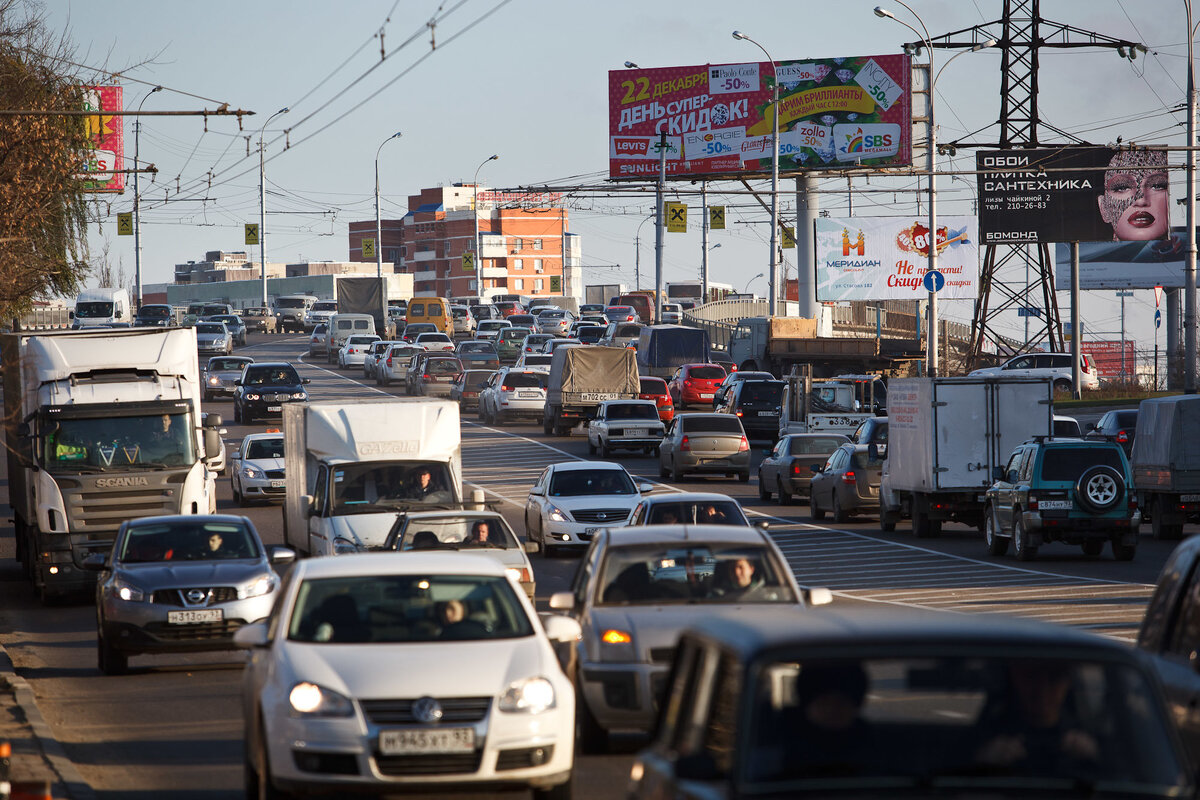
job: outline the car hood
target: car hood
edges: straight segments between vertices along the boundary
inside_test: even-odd
[[[424,696],[443,697],[498,696],[513,681],[547,674],[558,666],[547,663],[536,635],[514,639],[397,644],[317,644],[290,642],[286,645],[295,680],[307,680],[357,699],[418,698]]]
[[[630,495],[596,495],[561,497],[553,496],[547,496],[548,501],[564,510],[571,511],[578,509],[601,508],[624,508],[631,511],[641,499],[640,495],[635,493]]]
[[[217,377],[223,381],[233,381],[240,377],[241,374],[241,370],[215,370],[207,373],[209,377]]]
[[[245,385],[242,387],[245,391],[253,393],[270,392],[278,393],[282,392],[293,393],[303,391],[303,384],[274,384],[268,383],[264,384]]]
[[[164,562],[120,564],[117,570],[121,577],[144,589],[202,587],[214,585],[235,585],[249,582],[264,574],[269,569],[261,559],[227,559],[225,560],[182,562]]]
[[[227,334],[201,333],[196,334],[198,341],[216,341],[227,337]]]
[[[247,459],[244,463],[255,467],[263,471],[283,470],[285,467],[285,460],[282,458],[265,458],[263,459]]]

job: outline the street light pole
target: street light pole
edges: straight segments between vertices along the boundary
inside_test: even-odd
[[[643,225],[647,222],[656,218],[652,215],[642,220],[637,229],[635,236],[635,287],[637,291],[641,291],[640,286],[640,232]]]
[[[474,235],[474,248],[476,279],[476,292],[481,301],[486,301],[483,291],[482,274],[482,259],[480,255],[480,245],[478,197],[478,175],[483,166],[489,162],[498,159],[498,154],[493,154],[480,163],[475,172],[473,180],[473,201]]]
[[[135,262],[135,284],[136,310],[142,307],[143,293],[141,262],[140,221],[140,198],[139,183],[140,163],[139,159],[140,147],[140,114],[145,101],[153,94],[164,89],[160,84],[151,90],[143,98],[138,107],[139,118],[135,118],[135,151],[133,176],[134,186],[133,216],[134,226]]]
[[[771,204],[770,266],[769,287],[769,316],[775,316],[777,312],[779,251],[778,242],[779,230],[778,195],[779,169],[779,116],[778,112],[779,86],[776,63],[766,49],[757,41],[738,31],[734,31],[731,36],[738,40],[749,41],[761,50],[771,64],[774,80],[772,109],[773,125]]]
[[[1192,6],[1191,0],[1184,0],[1189,34],[1187,46],[1187,90],[1186,211],[1187,240],[1186,255],[1184,324],[1185,334],[1185,371],[1184,390],[1186,394],[1194,394],[1197,390],[1197,242],[1195,226],[1196,200],[1196,154],[1194,149],[1196,142],[1196,122],[1197,108],[1193,43],[1196,33],[1193,23]]]
[[[401,136],[402,132],[398,131],[383,141],[377,149],[375,160],[375,201],[376,235],[375,249],[377,266],[377,278],[379,278],[382,295],[383,313],[381,322],[382,326],[380,336],[387,336],[388,312],[387,291],[383,284],[382,261],[382,244],[380,198],[379,163],[379,156],[383,146],[388,142]]]
[[[260,154],[260,218],[259,233],[262,306],[268,308],[268,298],[265,247],[265,164],[263,138],[266,128],[275,117],[286,113],[291,109],[284,107],[270,116],[260,130],[259,150]]]

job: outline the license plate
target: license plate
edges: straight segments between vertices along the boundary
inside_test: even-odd
[[[208,609],[173,611],[168,611],[168,624],[181,625],[223,621],[223,609],[217,608],[215,609]]]
[[[269,406],[267,408],[268,412],[281,412],[283,406],[279,405]]]
[[[590,392],[584,392],[580,394],[581,401],[586,402],[598,402],[618,399],[618,393]]]
[[[439,728],[426,730],[385,730],[380,733],[379,750],[382,755],[456,753],[472,752],[475,748],[475,732],[473,728]]]
[[[281,479],[277,480],[274,479],[270,481],[270,488],[285,488],[285,481]]]
[[[632,429],[625,429],[624,434],[627,437],[643,437],[647,436],[647,429],[637,428]]]
[[[759,411],[757,413],[759,417],[766,417],[773,416],[775,412],[765,411]]]
[[[701,399],[713,399],[714,397],[714,393],[702,393],[699,395]]]
[[[1186,495],[1181,495],[1180,500],[1182,502],[1200,502],[1200,494],[1184,494]]]
[[[604,528],[598,527],[588,527],[583,530],[585,535],[593,536],[598,534],[604,530]]]
[[[1038,506],[1039,510],[1070,510],[1073,505],[1071,500],[1038,500]]]
[[[532,399],[536,399],[540,396],[538,392],[528,392],[522,391],[517,394],[518,398]]]

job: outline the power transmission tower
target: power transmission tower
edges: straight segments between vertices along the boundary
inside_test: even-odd
[[[1054,147],[1039,142],[1039,126],[1043,126],[1079,145],[1089,143],[1038,119],[1038,85],[1039,51],[1043,48],[1114,48],[1131,59],[1143,45],[1041,18],[1039,0],[1003,0],[1003,18],[931,38],[932,47],[955,49],[970,48],[994,38],[1001,52],[1000,131],[998,142],[952,141],[938,145],[939,153],[954,154],[958,147],[996,149]],[[985,337],[991,337],[1001,351],[1017,352],[995,328],[1000,315],[1015,308],[1029,307],[1042,309],[1041,323],[1030,329],[1030,349],[1045,342],[1054,352],[1063,349],[1061,322],[1054,286],[1053,263],[1047,245],[991,245],[986,246],[980,278],[980,295],[973,317],[969,362],[972,366],[979,359]],[[1019,283],[1015,278],[1019,271],[1006,269],[1010,265],[1027,268],[1032,277],[1026,284],[1022,270]],[[922,42],[905,44],[906,51],[920,51]],[[1007,282],[1000,277],[1002,270],[1012,277]]]

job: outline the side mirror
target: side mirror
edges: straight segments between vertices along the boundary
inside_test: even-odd
[[[820,464],[811,464],[810,467],[811,472],[815,474],[820,474],[823,470],[823,466]]]
[[[92,553],[83,560],[82,565],[85,570],[92,571],[103,571],[108,566],[108,555],[103,553]]]
[[[523,545],[524,552],[531,554],[540,552],[541,546],[537,542],[525,541]]]
[[[314,504],[314,499],[312,495],[306,494],[301,496],[300,501],[306,517],[310,517],[314,515],[316,510],[313,506]]]
[[[204,440],[206,460],[211,461],[216,459],[220,456],[221,450],[221,442],[219,430],[205,427],[204,432]]]
[[[207,429],[213,429],[220,428],[223,423],[223,418],[218,414],[210,413],[203,419],[203,427]]]
[[[1088,422],[1085,428],[1085,431],[1090,432],[1095,430],[1098,428],[1094,422]]]
[[[998,481],[1004,481],[1006,478],[1006,472],[1004,467],[1000,466],[993,467],[993,480]]]
[[[311,383],[311,379],[307,378],[302,378],[301,383],[306,385]]]
[[[262,648],[268,645],[268,630],[266,622],[257,622],[242,627],[234,634],[233,641],[236,647],[246,649]]]
[[[272,546],[269,551],[268,556],[270,564],[292,564],[296,559],[296,551],[289,547],[279,546]]]
[[[807,587],[802,590],[806,604],[812,606],[830,605],[833,601],[833,596],[830,589],[823,587]]]
[[[566,611],[574,608],[574,595],[570,592],[557,592],[552,594],[549,600],[549,607],[554,610],[559,610]]]
[[[540,614],[540,618],[547,637],[552,641],[564,643],[574,642],[581,637],[581,627],[578,621],[572,618],[557,614]]]
[[[754,522],[754,526],[765,531],[769,530],[775,523],[769,520],[763,520]]]
[[[545,492],[541,487],[534,487],[529,490],[529,496],[544,496]]]
[[[656,487],[655,485],[648,483],[640,483],[637,487],[639,493],[647,493],[655,491]]]
[[[868,444],[868,459],[871,461],[878,461],[882,457],[879,445],[875,443]],[[882,451],[885,455],[886,450]]]

